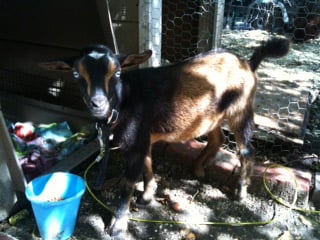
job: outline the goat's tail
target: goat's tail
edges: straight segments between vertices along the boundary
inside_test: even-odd
[[[289,40],[282,38],[275,38],[262,43],[258,48],[256,48],[250,60],[249,59],[249,64],[253,72],[258,68],[261,62],[264,58],[270,57],[275,58],[284,56],[288,53],[290,45],[290,44]]]

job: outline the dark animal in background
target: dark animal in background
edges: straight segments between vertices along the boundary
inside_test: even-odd
[[[239,149],[241,168],[236,196],[240,199],[245,197],[250,180],[250,175],[254,162],[252,156],[253,152],[250,143],[254,126],[253,118],[254,112],[253,106],[257,85],[257,78],[254,72],[265,57],[282,57],[289,51],[289,41],[285,39],[272,39],[258,46],[248,62],[231,53],[211,51],[172,65],[154,68],[135,69],[125,71],[127,67],[139,64],[147,60],[151,55],[150,51],[135,55],[116,55],[108,48],[102,45],[96,45],[86,48],[79,57],[74,60],[43,63],[42,67],[53,70],[73,71],[75,77],[78,81],[84,99],[93,117],[99,120],[108,119],[113,109],[119,110],[119,117],[112,129],[114,136],[114,144],[120,146],[126,158],[125,182],[122,187],[121,204],[114,223],[111,228],[111,232],[115,235],[127,229],[127,223],[129,215],[129,204],[135,183],[142,172],[144,181],[144,192],[140,201],[147,203],[151,201],[156,189],[156,184],[152,170],[151,145],[158,141],[176,142],[188,140],[207,134],[208,143],[198,158],[195,171],[197,176],[204,176],[204,166],[207,159],[215,156],[224,141],[221,126],[226,119],[234,135]]]

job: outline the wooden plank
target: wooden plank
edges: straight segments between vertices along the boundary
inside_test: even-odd
[[[80,0],[57,0],[29,1],[11,0],[9,1],[1,1],[0,16],[0,38],[15,41],[22,41],[31,43],[64,48],[73,48],[80,49],[85,45],[92,43],[98,43],[106,41],[111,43],[110,37],[105,36],[99,20],[99,13],[94,1]]]
[[[99,150],[99,145],[98,141],[93,141],[82,147],[52,167],[45,172],[48,173],[60,171],[69,171],[71,170],[88,159],[92,157],[97,154],[98,154]]]
[[[24,192],[26,185],[26,181],[23,174],[22,169],[19,163],[19,161],[15,154],[14,147],[9,134],[7,130],[7,127],[5,123],[5,120],[0,107],[0,132],[1,140],[0,151],[2,151],[6,157],[5,161],[4,159],[3,161],[7,163],[6,164],[10,173],[12,182],[13,182],[15,190],[19,191],[24,193]]]

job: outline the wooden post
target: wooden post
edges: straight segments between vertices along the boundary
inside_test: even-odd
[[[10,173],[11,179],[13,183],[15,189],[13,189],[21,192],[24,193],[26,185],[26,181],[24,176],[23,171],[20,165],[18,158],[16,157],[14,147],[7,129],[5,122],[4,117],[1,110],[1,105],[0,107],[0,125],[1,147],[0,152],[1,150],[1,156],[5,156],[5,157],[4,161],[2,158],[1,163],[5,163],[6,164]]]
[[[213,32],[213,36],[212,49],[217,49],[221,47],[221,37],[222,33],[224,16],[224,12],[225,0],[216,0],[215,7],[214,17]]]
[[[153,52],[152,56],[147,63],[142,65],[143,67],[150,66],[159,66],[161,63],[161,47],[162,25],[162,0],[140,0],[139,3],[139,51],[142,52],[150,48]]]

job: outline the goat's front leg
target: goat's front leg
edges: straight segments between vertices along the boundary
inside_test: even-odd
[[[133,192],[135,183],[131,182],[126,179],[126,180],[122,181],[121,186],[121,203],[115,217],[112,219],[109,232],[113,236],[117,236],[122,233],[127,231],[128,223],[130,214],[129,209],[131,197]]]
[[[126,165],[125,178],[121,185],[121,201],[120,206],[114,218],[111,223],[110,232],[112,236],[119,236],[119,234],[127,232],[128,222],[130,214],[129,210],[131,198],[134,190],[135,185],[143,169],[144,161],[145,157],[147,154],[148,145],[144,149],[138,149],[141,151],[130,151],[125,154],[127,160]]]
[[[196,161],[195,170],[195,174],[198,178],[202,178],[205,177],[205,168],[204,170],[207,161],[209,157],[215,158],[217,153],[219,150],[220,146],[224,143],[225,139],[225,137],[220,126],[218,126],[210,132],[207,134],[208,139],[206,147],[204,148],[198,157]]]

